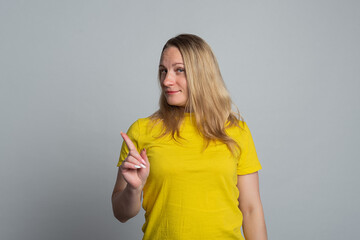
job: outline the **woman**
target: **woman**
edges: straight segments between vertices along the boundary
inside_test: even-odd
[[[162,51],[159,68],[159,79],[162,91],[160,99],[160,109],[148,118],[139,119],[131,125],[127,134],[121,133],[124,140],[118,165],[119,170],[112,197],[112,204],[115,217],[123,223],[139,213],[141,202],[141,196],[143,193],[143,207],[145,211],[145,222],[142,228],[145,240],[187,239],[244,239],[241,233],[241,225],[246,240],[259,239],[267,239],[267,234],[259,191],[258,172],[261,168],[250,132],[245,122],[231,110],[232,103],[221,76],[216,59],[207,43],[196,35],[182,34],[169,40],[165,45]]]

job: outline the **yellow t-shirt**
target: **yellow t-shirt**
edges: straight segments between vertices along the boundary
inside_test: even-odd
[[[219,239],[223,240],[230,239],[244,239],[241,233],[242,214],[238,207],[238,199],[237,176],[255,172],[261,169],[250,132],[245,122],[239,122],[243,128],[233,127],[227,129],[227,134],[240,144],[241,152],[239,159],[235,158],[224,144],[219,141],[210,143],[207,148],[203,151],[203,139],[196,130],[194,116],[190,118],[190,114],[186,114],[180,129],[180,137],[177,142],[169,136],[156,138],[163,131],[160,123],[153,128],[149,127],[149,118],[139,119],[131,125],[127,133],[139,152],[145,147],[150,164],[150,173],[143,190],[143,201],[142,205],[145,211],[145,222],[142,228],[144,235],[143,240],[187,240],[192,239],[203,240]],[[118,164],[119,167],[128,154],[127,145],[123,143]]]

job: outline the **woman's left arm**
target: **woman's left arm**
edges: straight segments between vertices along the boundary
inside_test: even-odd
[[[264,216],[263,209],[260,197],[258,172],[245,175],[238,175],[238,181],[237,186],[239,190],[239,208],[243,215],[243,231],[246,240],[267,240],[267,234]]]

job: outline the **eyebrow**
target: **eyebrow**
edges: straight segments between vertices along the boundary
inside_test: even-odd
[[[172,65],[172,66],[179,65],[179,64],[184,65],[183,63],[175,63],[173,64]],[[159,67],[166,67],[164,65],[160,64]]]

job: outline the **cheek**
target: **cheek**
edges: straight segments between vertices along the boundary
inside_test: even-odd
[[[184,79],[181,79],[181,87],[185,90],[186,90],[187,93],[187,82],[186,78],[182,78]]]

